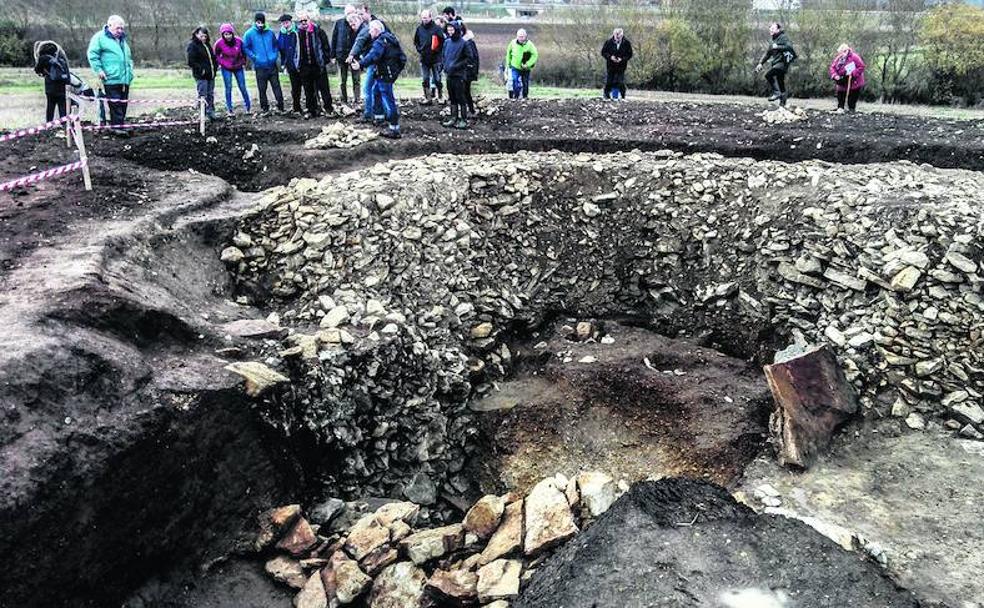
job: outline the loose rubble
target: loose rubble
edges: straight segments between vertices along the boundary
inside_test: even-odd
[[[919,167],[908,163],[841,166],[820,162],[789,164],[667,152],[602,155],[522,152],[503,156],[428,156],[316,180],[303,178],[268,192],[261,208],[242,224],[232,244],[242,255],[221,254],[240,286],[241,302],[274,308],[292,334],[264,360],[292,380],[291,398],[266,398],[270,421],[290,435],[302,428],[343,458],[326,459],[327,482],[343,496],[404,494],[445,515],[437,497],[462,496],[470,484],[463,472],[472,431],[467,399],[493,390],[493,382],[508,373],[513,355],[504,340],[513,328],[536,328],[555,309],[588,318],[637,314],[672,333],[710,333],[732,350],[754,356],[764,335],[779,343],[829,343],[868,415],[897,415],[915,428],[914,419],[953,419],[975,433],[982,429],[970,404],[981,404],[984,381],[981,279],[982,231],[978,198],[984,179],[975,173]],[[581,212],[588,201],[599,209],[595,216]]]
[[[378,138],[378,133],[368,129],[356,128],[343,122],[334,122],[329,125],[322,127],[320,134],[304,142],[305,149],[352,148]]]
[[[779,107],[775,109],[763,111],[759,116],[768,124],[775,125],[780,125],[802,121],[808,118],[806,111],[802,107],[797,107],[791,110],[785,107]]]
[[[526,497],[516,494],[484,496],[469,509],[463,522],[431,528],[418,519],[423,506],[408,502],[389,502],[364,515],[351,526],[311,525],[297,504],[275,508],[259,515],[259,532],[254,546],[266,557],[265,571],[276,582],[299,590],[294,601],[295,608],[326,608],[353,604],[379,608],[413,608],[478,605],[506,608],[542,561],[543,553],[567,540],[607,511],[621,493],[608,475],[597,471],[583,472],[570,480],[560,475],[545,479]],[[524,547],[520,540],[525,517],[527,530],[533,530]],[[316,505],[310,513],[321,512],[321,505]],[[336,517],[349,508],[344,504]]]

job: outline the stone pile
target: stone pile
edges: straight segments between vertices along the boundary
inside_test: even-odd
[[[779,125],[793,123],[806,120],[808,116],[805,110],[801,107],[797,107],[791,110],[785,107],[779,107],[772,110],[766,110],[758,115],[768,124]]]
[[[868,414],[898,416],[918,427],[940,416],[951,429],[977,438],[984,422],[984,308],[980,277],[984,229],[979,201],[984,177],[973,173],[920,167],[906,163],[842,166],[819,162],[786,163],[667,152],[606,154],[522,153],[458,157],[438,155],[379,164],[367,170],[314,180],[304,178],[268,192],[261,207],[245,221],[223,256],[247,301],[274,309],[291,334],[265,352],[265,362],[292,379],[290,398],[268,399],[265,408],[285,432],[318,439],[339,494],[402,495],[426,505],[465,493],[469,480],[462,473],[473,431],[465,401],[488,392],[513,363],[509,340],[561,310],[581,319],[632,315],[646,317],[665,334],[700,336],[709,344],[768,363],[774,350],[793,342],[831,345]]]
[[[355,127],[341,121],[322,127],[320,134],[304,142],[305,149],[352,148],[373,140],[378,137],[378,133],[372,130]]]
[[[506,608],[550,551],[574,536],[612,505],[621,492],[613,479],[602,472],[583,472],[570,479],[562,475],[546,478],[536,485],[528,495],[485,496],[472,505],[461,522],[437,527],[417,527],[421,506],[411,502],[390,502],[345,527],[342,502],[336,499],[315,507],[310,514],[316,525],[303,515],[298,504],[275,508],[260,515],[255,549],[266,556],[265,570],[274,580],[299,590],[294,602],[296,608],[323,608],[352,605],[374,608],[421,608],[425,606],[486,606]]]

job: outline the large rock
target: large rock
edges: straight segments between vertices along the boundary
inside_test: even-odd
[[[369,514],[360,519],[352,528],[349,533],[344,546],[347,553],[356,560],[361,560],[387,544],[390,540],[390,529],[377,521],[374,514]]]
[[[487,544],[480,557],[479,564],[484,565],[521,550],[523,545],[524,502],[522,498],[507,505],[504,510],[504,515],[499,526]]]
[[[334,590],[339,603],[344,604],[352,603],[368,589],[372,583],[372,579],[364,573],[356,562],[350,559],[341,558],[332,560],[331,567],[334,574],[335,588]]]
[[[526,498],[525,507],[523,551],[526,555],[531,556],[564,542],[575,535],[579,531],[564,493],[564,488],[558,488],[556,478],[547,478],[536,485]]]
[[[464,527],[460,524],[451,525],[422,531],[410,535],[399,542],[400,550],[415,564],[420,565],[437,558],[442,557],[453,551],[462,547],[464,542]]]
[[[408,561],[388,566],[376,579],[373,585],[369,601],[369,608],[423,608],[425,597],[425,586],[427,582],[427,577],[423,570]]]
[[[234,337],[256,339],[276,339],[285,337],[289,331],[285,328],[281,327],[263,319],[243,319],[227,323],[221,326],[221,331],[224,333]]]
[[[483,539],[489,538],[497,529],[501,520],[505,507],[505,502],[500,496],[489,495],[482,498],[473,505],[466,514],[463,523],[465,531],[472,533]]]
[[[303,568],[297,560],[287,556],[279,555],[265,562],[264,569],[274,580],[299,590],[304,587],[307,582],[307,577]]]
[[[287,552],[296,557],[302,556],[317,543],[317,537],[310,525],[305,518],[299,517],[284,536],[277,542],[276,547]]]
[[[514,598],[519,594],[520,584],[520,577],[522,570],[522,562],[518,560],[510,560],[502,559],[483,566],[478,571],[477,593],[482,604],[497,600],[504,600]]]
[[[464,606],[474,604],[478,599],[478,582],[479,578],[477,574],[466,570],[455,570],[451,571],[438,569],[427,581],[427,591],[439,601],[454,606]]]
[[[226,366],[225,369],[244,378],[246,394],[252,397],[257,397],[280,384],[288,383],[290,379],[260,362],[236,362]]]
[[[320,573],[316,572],[308,578],[308,580],[301,591],[294,597],[294,604],[295,608],[328,608],[328,600]]]
[[[618,490],[617,485],[614,479],[602,472],[583,472],[576,476],[576,483],[579,490],[579,499],[581,503],[591,517],[597,517],[606,511],[616,501]]]
[[[262,551],[272,545],[284,535],[301,516],[301,509],[299,504],[293,504],[270,509],[259,514],[257,518],[259,531],[255,543],[256,551]]]

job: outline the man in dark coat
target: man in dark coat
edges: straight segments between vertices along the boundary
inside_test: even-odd
[[[604,90],[604,99],[611,99],[626,98],[625,74],[628,61],[633,57],[633,51],[630,41],[624,37],[624,32],[622,28],[616,28],[613,32],[613,36],[604,43],[601,53],[606,61],[606,80]]]
[[[325,60],[329,55],[330,49],[323,48],[329,43],[327,37],[305,12],[298,15],[296,34],[296,47],[294,53],[294,63],[297,67],[299,77],[305,98],[306,112],[306,117],[315,117],[319,115],[318,94],[320,90],[319,82],[324,71]],[[330,93],[328,104],[330,109]]]
[[[351,70],[351,66],[346,61],[355,39],[355,32],[348,20],[348,16],[356,11],[355,7],[350,4],[345,7],[344,16],[335,22],[330,46],[332,50],[334,61],[338,65],[341,82],[341,97],[342,103],[348,103],[347,83],[349,75],[351,75],[354,103],[358,104],[360,100],[360,91],[359,72]]]
[[[414,44],[420,59],[420,71],[424,96],[423,105],[431,105],[441,79],[441,60],[445,35],[438,24],[434,22],[432,13],[428,8],[420,12],[420,22],[416,29],[414,36]]]
[[[301,113],[301,97],[303,86],[297,62],[297,41],[298,35],[296,26],[293,22],[293,17],[289,14],[282,14],[279,19],[281,26],[277,41],[277,47],[282,67],[288,73],[292,102],[291,111],[295,113]]]
[[[769,61],[769,68],[766,72],[765,78],[772,88],[772,94],[768,101],[780,100],[780,106],[785,106],[788,97],[785,84],[785,77],[790,65],[798,57],[788,37],[779,23],[771,23],[770,28],[771,44],[762,57],[756,68],[756,72],[760,72]]]

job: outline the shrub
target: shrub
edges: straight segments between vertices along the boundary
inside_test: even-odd
[[[984,94],[984,9],[964,4],[947,4],[933,8],[924,20],[921,33],[921,40],[924,46],[926,63],[932,69],[937,82],[934,96],[938,102],[962,101],[968,104],[975,104]]]
[[[31,65],[33,61],[31,45],[27,38],[25,30],[10,21],[0,21],[0,65],[21,67]]]

